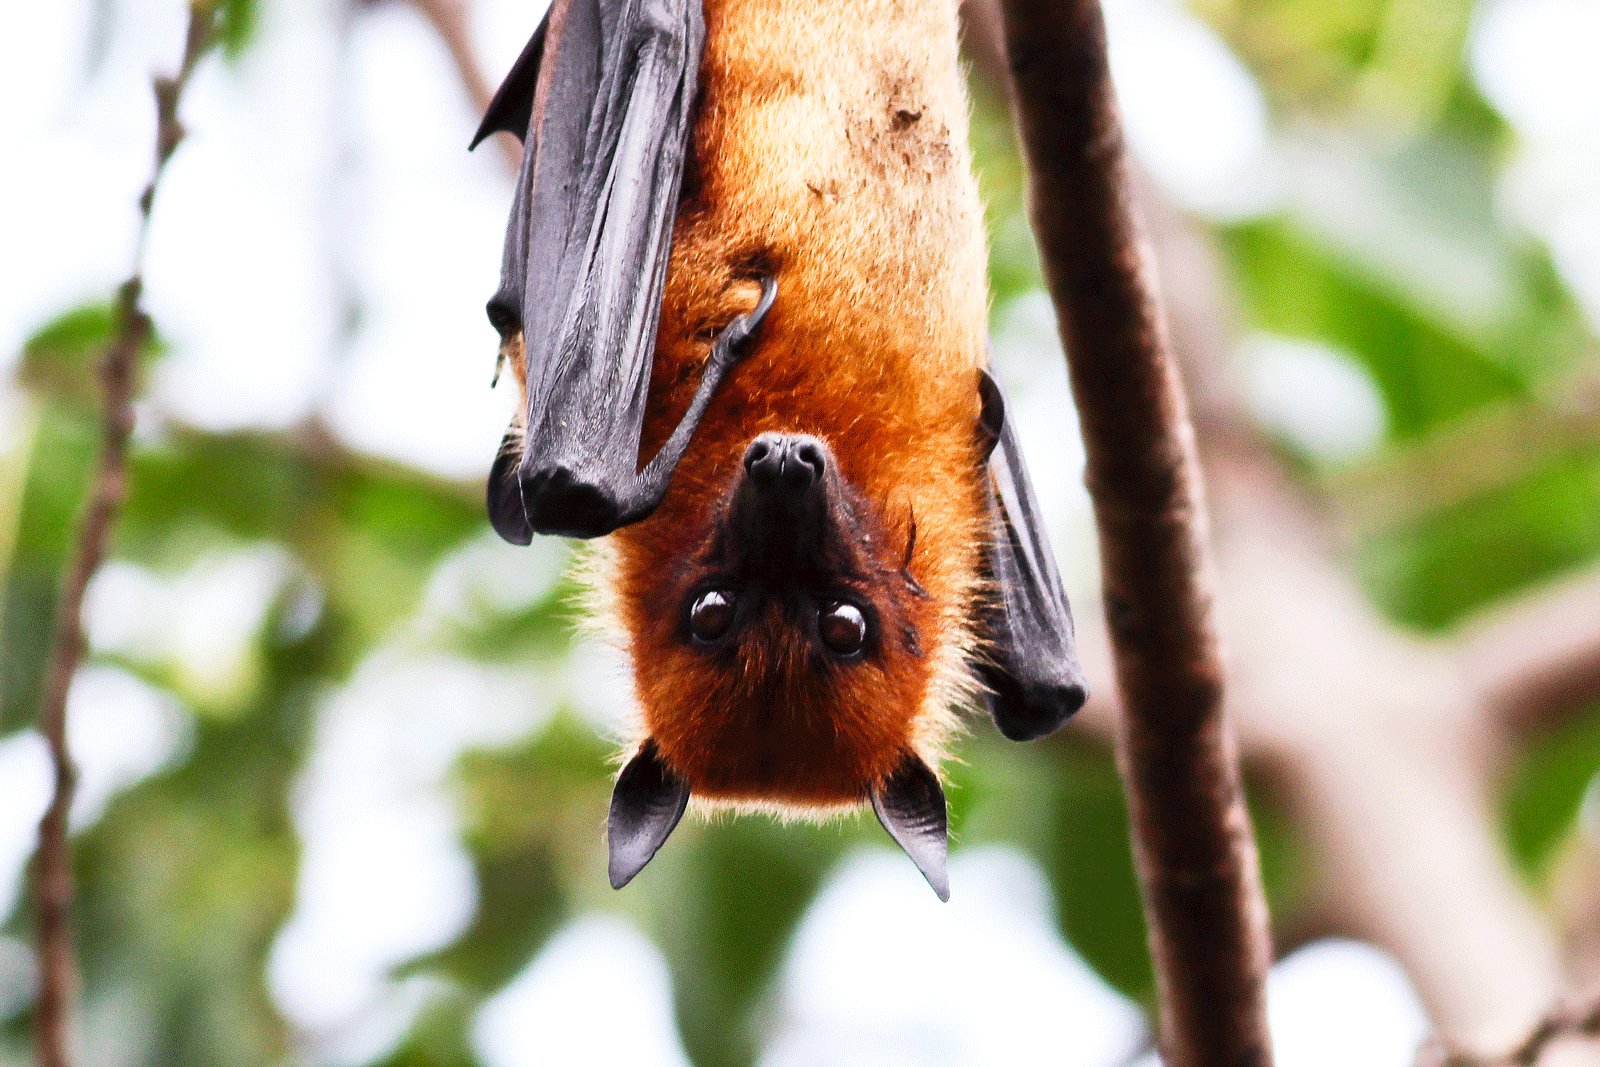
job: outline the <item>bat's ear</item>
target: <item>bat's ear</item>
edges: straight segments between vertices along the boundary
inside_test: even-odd
[[[614,789],[608,821],[609,858],[609,877],[613,888],[620,889],[644,868],[674,830],[684,813],[690,796],[689,785],[663,763],[653,740],[646,740],[640,750],[623,769]]]
[[[981,409],[977,432],[980,448],[981,462],[987,463],[1000,440],[1005,426],[1005,405],[1004,398],[996,381],[989,373],[979,370],[979,388]]]
[[[949,883],[947,869],[947,843],[948,827],[945,797],[936,774],[915,753],[907,753],[898,767],[885,782],[873,791],[872,804],[879,821],[917,866],[942,901],[949,900]]]
[[[512,544],[525,546],[532,542],[533,530],[522,501],[522,489],[516,471],[521,459],[521,448],[517,447],[513,430],[507,433],[492,465],[486,486],[486,502],[491,525],[502,538]]]

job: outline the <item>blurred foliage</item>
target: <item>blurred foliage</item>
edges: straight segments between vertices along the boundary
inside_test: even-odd
[[[118,1051],[118,1067],[222,1067],[297,1062],[303,1047],[273,1006],[264,981],[268,949],[294,905],[299,850],[291,804],[321,707],[375,649],[392,643],[555,675],[572,649],[570,579],[530,603],[415,625],[427,586],[444,560],[485,530],[480,491],[352,452],[314,423],[280,432],[213,433],[176,425],[140,432],[116,558],[176,577],[209,556],[251,545],[280,545],[296,568],[255,633],[252,669],[223,689],[193,685],[179,664],[120,653],[103,657],[174,696],[194,717],[193,745],[176,764],[126,790],[77,839],[88,1020],[117,1019],[134,1044]],[[1329,345],[1349,354],[1368,374],[1382,401],[1388,434],[1369,464],[1470,420],[1494,404],[1545,395],[1591,355],[1596,341],[1543,249],[1494,210],[1509,132],[1476,93],[1460,62],[1472,5],[1464,0],[1191,0],[1261,82],[1288,167],[1286,206],[1266,216],[1215,228],[1246,328]],[[622,912],[651,935],[672,962],[682,1036],[699,1067],[743,1067],[755,1058],[772,984],[797,921],[841,855],[856,846],[887,847],[868,818],[817,828],[753,818],[686,824],[641,881],[619,896],[606,887],[602,838],[613,746],[564,705],[531,737],[462,756],[451,782],[478,888],[478,910],[461,936],[397,970],[427,995],[383,1067],[467,1067],[469,1030],[479,1005],[510,981],[569,918],[598,909]],[[1152,983],[1128,844],[1125,807],[1110,753],[1071,739],[1016,747],[977,723],[950,775],[955,848],[1007,843],[1036,859],[1054,890],[1061,931],[1083,957],[1118,990],[1148,1001]],[[0,461],[0,732],[22,730],[32,719],[57,588],[95,447],[93,361],[110,331],[108,305],[73,309],[37,331],[20,361],[22,447]],[[1545,456],[1509,484],[1356,537],[1356,562],[1373,597],[1398,621],[1437,630],[1513,591],[1600,557],[1600,459],[1591,450]],[[1507,840],[1531,882],[1544,880],[1600,759],[1600,727],[1589,721],[1545,740],[1516,771],[1504,803]],[[1004,103],[978,87],[973,135],[988,212],[996,309],[1040,287],[1038,258],[1027,229],[1022,177]],[[1271,796],[1251,794],[1274,912],[1290,920],[1304,895],[1305,861]],[[235,58],[251,47],[260,12],[255,0],[220,0],[222,49]],[[1330,166],[1349,176],[1360,214],[1292,194]],[[0,1021],[0,1064],[21,1062],[27,1014]],[[1474,283],[1462,292],[1417,264],[1449,264]],[[27,935],[26,905],[4,931]],[[1311,479],[1323,473],[1314,457],[1296,456]],[[1382,224],[1358,230],[1356,214]]]
[[[254,37],[259,21],[259,0],[215,0],[219,9],[217,26],[218,42],[225,56],[233,60],[243,54]]]

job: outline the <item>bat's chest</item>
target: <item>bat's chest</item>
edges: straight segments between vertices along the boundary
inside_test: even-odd
[[[754,306],[760,274],[777,279],[777,302],[714,404],[713,430],[687,461],[722,464],[744,440],[769,429],[815,433],[845,452],[905,453],[912,434],[922,435],[915,452],[933,445],[938,426],[970,426],[975,413],[974,375],[982,360],[986,327],[986,258],[981,207],[964,136],[966,102],[953,50],[953,10],[942,4],[820,2],[802,5],[755,0],[708,4],[702,83],[682,206],[673,235],[643,451],[658,447],[687,407],[717,329]],[[969,435],[950,439],[952,448],[967,449]]]

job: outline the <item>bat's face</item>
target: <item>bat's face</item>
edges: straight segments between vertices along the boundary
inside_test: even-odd
[[[811,436],[768,433],[750,443],[721,506],[711,518],[702,547],[650,597],[656,607],[636,673],[648,729],[668,764],[702,797],[821,806],[860,802],[910,752],[932,672],[926,656],[938,614],[907,568],[915,537],[914,526],[892,534],[879,508],[853,490],[825,442]]]

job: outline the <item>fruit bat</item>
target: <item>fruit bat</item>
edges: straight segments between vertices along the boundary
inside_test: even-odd
[[[1000,389],[986,370],[986,244],[966,136],[967,105],[957,59],[956,0],[556,0],[492,101],[474,142],[504,130],[525,146],[504,245],[501,282],[487,308],[522,397],[487,484],[488,515],[502,538],[525,545],[535,533],[604,539],[593,581],[629,651],[641,716],[614,791],[608,823],[611,883],[619,888],[646,866],[690,803],[820,816],[868,805],[942,898],[948,897],[946,803],[936,770],[961,707],[983,698],[1004,735],[1022,741],[1052,732],[1085,701],[1068,605]]]

